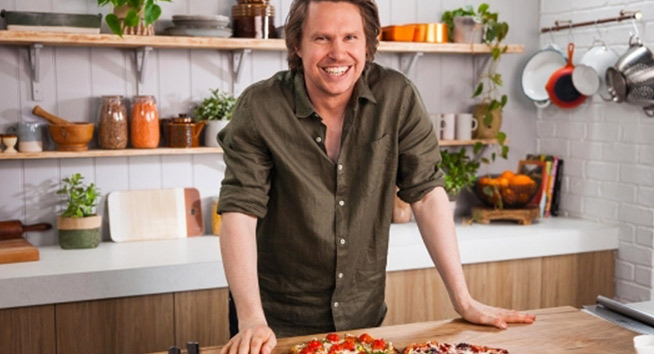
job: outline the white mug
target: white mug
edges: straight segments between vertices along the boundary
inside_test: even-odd
[[[440,126],[440,133],[441,131],[440,140],[455,140],[455,113],[445,113],[441,115]]]
[[[470,113],[457,113],[456,116],[456,140],[472,140],[472,132],[476,130],[478,126],[478,120],[472,116],[474,115]]]

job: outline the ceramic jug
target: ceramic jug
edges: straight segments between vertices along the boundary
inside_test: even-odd
[[[188,117],[184,114],[180,114],[178,118],[173,118],[172,122],[168,123],[168,132],[169,146],[173,148],[182,148],[199,147],[199,137],[205,124],[205,121],[193,122],[193,118]]]

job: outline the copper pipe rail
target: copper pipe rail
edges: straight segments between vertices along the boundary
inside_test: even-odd
[[[631,19],[639,20],[643,17],[641,11],[628,11],[622,10],[620,12],[620,16],[617,17],[600,19],[593,21],[574,23],[570,21],[562,21],[556,20],[554,26],[541,28],[540,32],[543,33],[551,32],[575,28],[578,27],[588,26],[606,23],[611,22],[618,22]]]

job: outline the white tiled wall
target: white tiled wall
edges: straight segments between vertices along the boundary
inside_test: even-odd
[[[194,186],[200,190],[207,222],[205,229],[209,232],[208,213],[212,197],[216,195],[225,169],[220,155],[197,155],[193,156],[163,156],[11,161],[0,161],[0,220],[19,219],[25,223],[50,222],[54,225],[58,199],[54,192],[60,187],[60,180],[76,172],[82,173],[87,181],[96,183],[104,195],[119,190]],[[119,94],[129,98],[137,94],[133,51],[111,48],[43,47],[41,59],[42,101],[32,101],[26,47],[0,46],[0,133],[19,121],[41,121],[30,113],[36,103],[56,115],[75,121],[96,121],[100,95]],[[231,76],[231,55],[227,51],[168,49],[150,51],[143,93],[156,95],[161,117],[170,117],[189,110],[193,104],[208,95],[210,88],[220,88],[237,94],[250,84],[286,68],[285,54],[278,52],[254,52],[245,60],[240,80],[233,83]],[[522,94],[519,83],[519,71],[530,53],[538,47],[537,27],[539,4],[536,0],[514,2],[496,0],[489,3],[512,26],[506,43],[525,44],[525,54],[504,55],[500,68],[510,100],[505,110],[504,128],[510,138],[512,151],[510,161],[501,161],[491,169],[516,168],[518,160],[536,149],[536,110]],[[468,111],[475,101],[470,99],[475,83],[475,75],[484,61],[465,55],[443,55],[425,54],[408,75],[418,86],[428,109],[431,113]],[[423,22],[437,22],[444,10],[463,6],[463,1],[447,0],[380,0],[379,5],[382,25]],[[0,7],[8,10],[89,13],[108,12],[109,8],[97,8],[97,0],[0,0]],[[229,14],[236,0],[175,0],[162,4],[163,16],[156,26],[160,29],[169,26],[172,14]],[[27,234],[29,241],[37,245],[57,244],[56,231]],[[292,0],[271,0],[276,10],[276,24],[281,26]],[[376,61],[398,69],[400,60],[399,54],[379,54]],[[105,197],[97,210],[105,217],[104,239],[109,239]],[[482,1],[471,1],[476,6]]]
[[[538,148],[540,153],[562,155],[565,160],[565,174],[562,207],[566,214],[620,225],[620,245],[616,267],[616,297],[628,301],[642,301],[652,299],[653,293],[652,281],[654,231],[654,119],[647,117],[639,107],[626,104],[608,103],[597,97],[593,97],[576,109],[568,110],[551,107],[539,111],[537,124]],[[654,1],[583,0],[542,0],[539,24],[543,27],[551,26],[555,20],[590,21],[601,18],[616,17],[621,9],[642,11],[644,18],[636,26],[645,44],[650,48],[654,48]],[[561,31],[552,36],[546,34],[539,36],[542,46],[552,41],[562,48],[572,39],[576,46],[574,57],[578,60],[590,46],[594,38],[602,37],[606,43],[621,55],[628,48],[629,32],[635,32],[633,24],[628,21],[580,28],[569,31]]]

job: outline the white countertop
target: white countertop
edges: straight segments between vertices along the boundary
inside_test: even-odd
[[[185,239],[123,243],[103,242],[98,248],[81,250],[64,250],[57,246],[40,247],[40,261],[6,264],[0,265],[0,308],[5,308],[183,291],[227,287],[226,281],[222,266],[218,236],[205,236]],[[551,218],[539,220],[528,227],[509,222],[505,223],[456,225],[462,263],[467,264],[618,249],[618,227],[575,219]],[[393,271],[426,268],[434,266],[423,244],[415,223],[392,224],[387,271]]]

